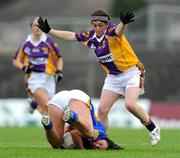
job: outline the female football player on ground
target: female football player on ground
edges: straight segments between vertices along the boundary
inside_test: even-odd
[[[94,112],[94,108],[91,102],[90,98],[87,94],[80,90],[71,90],[69,91],[65,90],[56,94],[48,103],[48,110],[46,114],[42,115],[42,123],[44,127],[46,133],[47,139],[53,148],[61,148],[63,145],[63,138],[66,131],[65,128],[65,123],[68,123],[72,127],[73,125],[73,130],[71,130],[73,138],[77,148],[82,149],[88,148],[89,149],[99,149],[103,150],[114,149],[121,149],[121,147],[111,141],[107,136],[106,130],[102,123],[98,119]]]

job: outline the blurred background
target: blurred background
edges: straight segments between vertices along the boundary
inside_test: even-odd
[[[164,127],[180,127],[180,59],[179,55],[180,47],[180,0],[120,0],[70,0],[52,0],[48,1],[40,0],[0,0],[0,90],[0,125],[11,125],[12,121],[23,113],[22,107],[27,105],[26,100],[27,96],[23,82],[23,73],[12,66],[12,59],[13,55],[23,41],[30,32],[30,21],[37,16],[41,16],[46,17],[52,27],[62,29],[76,31],[83,31],[90,28],[90,22],[89,17],[94,10],[99,8],[107,10],[111,17],[113,22],[119,23],[119,13],[121,10],[125,11],[130,10],[135,13],[135,22],[128,26],[125,33],[135,52],[145,66],[146,72],[145,91],[147,92],[141,98],[146,107],[146,109],[156,121]],[[105,75],[92,53],[88,49],[77,42],[70,42],[54,38],[59,45],[64,59],[64,78],[57,86],[57,91],[65,89],[72,89],[77,88],[82,90],[94,98],[99,98],[104,81]],[[13,119],[7,122],[10,112],[14,115]],[[129,127],[131,123],[128,117],[125,121]],[[116,115],[125,118],[120,112]],[[13,125],[22,119],[24,116],[17,121]],[[126,113],[125,109],[121,110]],[[18,107],[20,110],[17,112]]]

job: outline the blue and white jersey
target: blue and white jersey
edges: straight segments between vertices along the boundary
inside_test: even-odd
[[[48,103],[48,105],[52,104],[56,106],[63,111],[64,111],[65,107],[70,104],[69,103],[70,99],[75,99],[84,102],[90,109],[92,121],[93,122],[94,132],[95,133],[93,138],[88,140],[91,141],[92,141],[100,139],[105,139],[107,137],[106,130],[104,126],[98,118],[94,111],[94,107],[91,101],[91,99],[87,94],[80,90],[74,89],[69,91],[65,90],[58,93],[54,96],[52,98]]]

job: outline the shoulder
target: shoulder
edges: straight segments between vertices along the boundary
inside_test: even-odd
[[[47,37],[46,40],[47,42],[51,43],[55,43],[55,41],[49,36],[45,36]]]
[[[47,36],[46,42],[52,46],[54,47],[58,47],[58,45],[55,41],[54,39],[49,36]]]
[[[115,35],[115,30],[117,26],[118,25],[111,22],[108,24],[108,25],[106,34],[109,35]]]
[[[83,36],[88,38],[92,36],[94,34],[94,30],[90,30],[82,32],[82,34]]]
[[[80,41],[86,41],[94,35],[94,30],[85,30],[87,31],[80,32],[76,32],[75,37],[76,35],[76,38]]]

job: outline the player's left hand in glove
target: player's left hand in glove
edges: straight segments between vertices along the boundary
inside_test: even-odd
[[[135,21],[134,19],[134,15],[135,16],[133,12],[127,11],[128,12],[124,14],[121,10],[120,14],[120,18],[122,22],[124,25],[129,23]]]
[[[27,74],[31,73],[32,70],[30,66],[23,66],[22,69],[23,72]]]
[[[44,21],[42,17],[39,17],[38,20],[38,27],[45,33],[49,33],[49,32],[51,29],[46,18]]]
[[[55,78],[57,83],[58,82],[61,80],[62,80],[63,76],[63,75],[61,70],[57,70],[56,73]]]

